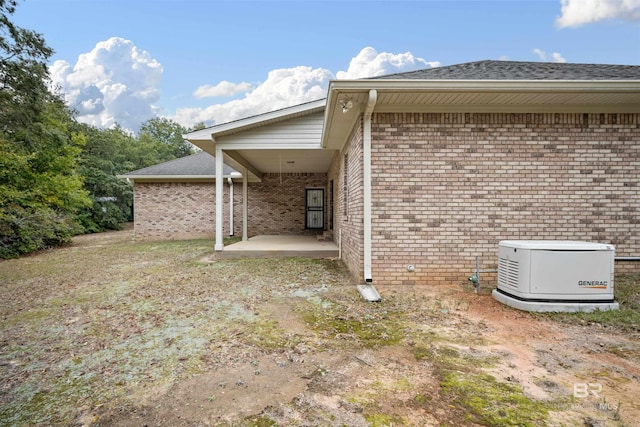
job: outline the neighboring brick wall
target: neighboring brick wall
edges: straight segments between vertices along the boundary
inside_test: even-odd
[[[170,240],[215,237],[215,183],[209,182],[134,182],[134,234],[136,239],[145,240]],[[234,191],[234,228],[237,234],[241,235],[242,227],[241,218],[241,184],[236,184]],[[229,232],[229,201],[228,184],[225,183],[224,210],[224,231],[226,237]]]
[[[322,230],[306,230],[305,225],[305,205],[306,189],[321,188],[325,190],[325,228],[328,223],[327,208],[327,173],[268,173],[263,175],[261,183],[249,183],[248,190],[248,237],[259,235],[311,235],[322,234]]]
[[[334,239],[338,244],[341,239],[343,261],[355,279],[363,280],[363,151],[362,123],[359,121],[349,138],[348,142],[340,153],[335,156],[329,171],[329,180],[334,180]],[[345,155],[347,160],[347,174],[345,174]],[[348,181],[345,187],[345,177]]]
[[[496,268],[498,241],[506,239],[544,239],[577,240],[612,243],[616,246],[616,256],[640,256],[640,114],[387,114],[374,114],[372,135],[373,253],[374,284],[446,284],[465,282],[475,267],[475,255],[481,256],[483,269]],[[638,263],[616,263],[616,273],[640,268]],[[415,265],[415,273],[406,271],[409,264]]]

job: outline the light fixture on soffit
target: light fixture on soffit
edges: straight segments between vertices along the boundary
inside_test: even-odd
[[[342,113],[345,114],[353,107],[353,101],[349,98],[344,98],[340,100],[339,101],[339,105],[340,105],[342,109]]]

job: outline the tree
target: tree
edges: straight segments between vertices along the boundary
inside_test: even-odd
[[[84,124],[76,124],[76,132],[85,139],[84,149],[80,157],[80,165],[79,170],[84,178],[85,188],[89,193],[92,199],[92,203],[81,211],[79,218],[86,232],[97,232],[105,230],[116,230],[121,228],[121,224],[131,220],[133,200],[133,190],[131,184],[115,176],[135,168],[134,164],[127,160],[127,148],[135,144],[135,139],[127,134],[119,128],[103,130]]]
[[[53,51],[45,42],[44,38],[38,33],[17,27],[9,20],[9,16],[14,14],[17,4],[17,0],[0,0],[0,122],[5,132],[13,132],[33,121],[41,111],[43,99],[50,96],[48,89],[44,83],[47,78],[47,69],[46,64]]]
[[[93,200],[92,205],[82,210],[80,217],[85,230],[89,232],[96,232],[108,229],[119,229],[122,223],[133,218],[133,188],[131,184],[116,176],[138,169],[150,166],[192,153],[191,146],[181,138],[186,129],[176,123],[164,118],[154,118],[144,123],[136,139],[118,127],[111,129],[102,129],[80,124],[76,126],[77,132],[83,134],[86,142],[80,160],[80,170],[85,180],[85,188],[90,194]]]
[[[77,212],[90,202],[83,188],[82,177],[78,174],[76,160],[82,148],[83,139],[73,135],[70,129],[73,119],[71,113],[60,98],[49,91],[49,83],[46,64],[52,52],[40,34],[14,26],[8,18],[15,12],[17,2],[13,0],[0,0],[0,121],[1,125],[0,132],[0,258],[6,258],[65,243],[80,229],[76,219]]]
[[[139,136],[139,141],[144,141],[148,139],[164,144],[166,149],[165,154],[161,157],[173,156],[173,158],[183,157],[187,155],[193,154],[193,149],[191,144],[183,139],[182,135],[186,133],[186,129],[179,124],[169,119],[156,117],[149,120],[141,125]]]

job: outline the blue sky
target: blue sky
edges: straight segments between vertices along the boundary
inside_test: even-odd
[[[79,111],[79,120],[105,128],[117,123],[135,132],[141,122],[155,115],[169,117],[188,127],[198,122],[219,123],[324,97],[328,81],[337,78],[355,78],[488,59],[589,63],[640,64],[640,0],[443,1],[292,1],[118,0],[22,0],[12,20],[20,26],[40,32],[56,52],[51,61],[52,78],[61,88],[69,104]]]

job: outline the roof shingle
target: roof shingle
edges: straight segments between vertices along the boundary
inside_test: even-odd
[[[206,176],[210,177],[216,175],[215,157],[205,152],[201,152],[195,154],[133,171],[122,175],[123,178],[131,177],[152,176],[186,176],[201,177]],[[231,167],[224,165],[223,175],[228,176],[235,171]]]
[[[586,64],[564,63],[530,62],[487,60],[394,74],[376,77],[373,79],[405,79],[428,80],[640,80],[640,66],[627,65]]]

